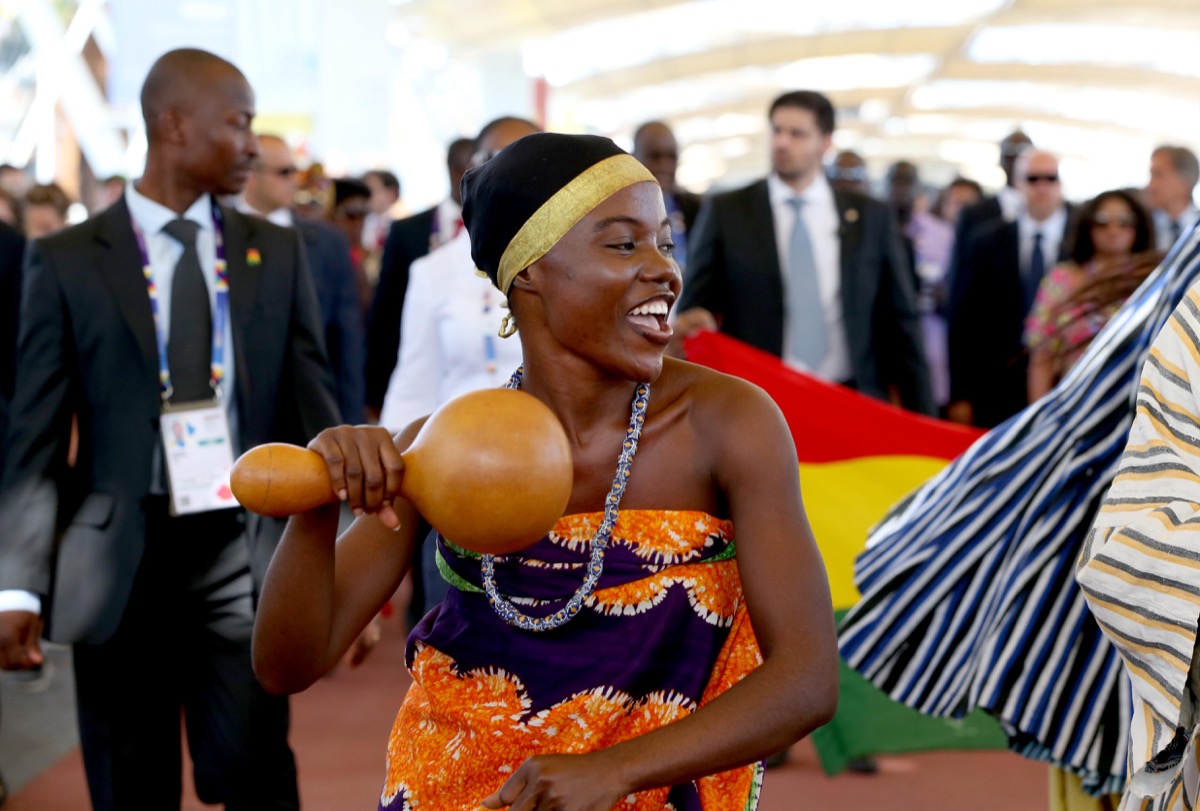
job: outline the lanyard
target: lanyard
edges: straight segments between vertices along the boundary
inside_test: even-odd
[[[212,319],[213,327],[210,374],[210,384],[218,398],[221,392],[220,383],[224,376],[225,364],[225,328],[228,315],[228,273],[223,238],[223,215],[214,199],[212,206],[215,252],[215,294],[216,304]],[[160,395],[164,403],[168,403],[173,394],[168,361],[167,341],[162,328],[160,302],[144,235],[131,216],[131,222],[141,256],[144,276],[150,301],[155,329],[159,363]]]

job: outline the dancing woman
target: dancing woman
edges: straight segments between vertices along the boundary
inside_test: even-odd
[[[782,415],[761,389],[703,368],[662,356],[671,334],[667,316],[681,286],[661,191],[647,170],[603,137],[536,134],[520,139],[464,178],[464,214],[475,262],[506,296],[522,344],[523,365],[510,382],[549,405],[567,431],[574,459],[574,485],[566,514],[547,537],[520,554],[480,558],[439,537],[440,569],[454,588],[411,634],[406,654],[413,681],[392,730],[381,808],[496,808],[606,811],[612,808],[738,811],[756,806],[763,758],[786,747],[830,719],[836,704],[837,656],[827,579],[801,503],[796,452]],[[303,690],[330,667],[398,585],[413,560],[415,509],[397,495],[404,465],[399,456],[422,426],[420,419],[393,438],[382,429],[343,427],[322,433],[310,446],[325,456],[335,487],[361,516],[335,544],[336,505],[293,517],[266,579],[255,637],[255,670],[269,690]]]

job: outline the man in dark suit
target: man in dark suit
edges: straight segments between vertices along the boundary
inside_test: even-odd
[[[884,204],[857,193],[830,188],[821,160],[831,145],[835,114],[827,98],[813,91],[796,91],[777,98],[771,107],[772,173],[766,180],[706,199],[691,237],[689,267],[685,277],[675,330],[684,337],[699,328],[716,328],[830,381],[850,385],[871,396],[887,400],[894,393],[906,408],[929,415],[935,411],[921,342],[915,292],[896,229]]]
[[[993,427],[1027,406],[1028,357],[1023,342],[1024,324],[1043,276],[1065,253],[1065,237],[1070,217],[1070,207],[1063,202],[1057,157],[1047,152],[1030,149],[1021,155],[1014,170],[1016,186],[1023,196],[1022,213],[1013,221],[996,220],[978,229],[966,248],[958,282],[960,292],[949,313],[949,359],[951,396],[948,413],[952,420],[985,428]]]
[[[997,222],[1013,222],[1020,215],[1024,205],[1024,198],[1016,185],[1015,162],[1022,153],[1032,147],[1032,142],[1028,135],[1018,129],[1006,136],[999,144],[1000,164],[1006,179],[1006,184],[996,195],[987,197],[963,209],[955,223],[955,240],[951,261],[947,275],[950,307],[954,306],[960,289],[957,285],[957,272],[972,238],[982,228]]]
[[[366,378],[366,401],[368,413],[374,420],[378,418],[390,378],[397,361],[402,311],[412,262],[454,238],[461,227],[461,210],[460,185],[462,176],[471,165],[475,149],[475,139],[457,139],[450,146],[446,155],[451,195],[436,206],[391,224],[383,251],[374,297],[367,323]]]
[[[699,196],[679,187],[676,182],[676,172],[678,164],[678,145],[672,130],[663,122],[653,121],[640,125],[635,132],[633,142],[633,156],[649,169],[661,186],[670,222],[674,247],[673,254],[681,269],[686,272],[687,266],[687,239],[699,212],[701,200]]]
[[[119,202],[91,220],[34,244],[28,254],[8,461],[0,494],[0,667],[33,668],[42,661],[38,638],[44,618],[48,639],[72,644],[81,741],[92,804],[97,809],[178,808],[181,794],[180,716],[182,707],[198,797],[231,809],[297,809],[296,766],[287,742],[287,700],[267,695],[255,680],[249,659],[255,583],[260,582],[283,527],[233,508],[193,512],[179,496],[194,479],[180,476],[180,449],[161,440],[160,425],[193,414],[220,437],[225,420],[234,453],[267,441],[303,443],[338,419],[315,296],[297,234],[216,204],[217,197],[240,193],[256,157],[253,92],[237,68],[210,53],[186,48],[163,55],[151,69],[141,93],[149,143],[145,171]],[[71,414],[79,421],[79,460],[71,471],[64,466]],[[224,466],[193,457],[188,476],[214,481]],[[228,501],[228,492],[214,487],[210,499]],[[201,404],[205,409],[182,411],[184,404]]]
[[[14,385],[19,306],[21,291],[21,269],[26,240],[20,232],[4,223],[0,223],[0,471],[3,470],[7,445],[5,436]]]
[[[324,223],[296,218],[291,209],[298,188],[298,174],[291,152],[285,141],[277,136],[259,134],[259,157],[237,206],[241,212],[264,218],[283,227],[294,227],[301,235],[321,311],[326,346],[335,378],[335,387],[342,421],[357,425],[364,421],[365,375],[365,340],[363,318],[359,305],[357,284],[348,241],[342,234]]]
[[[21,271],[25,240],[20,232],[0,221],[0,472],[4,467],[7,447],[6,432],[15,376],[16,349],[21,282]],[[4,778],[0,774],[0,806],[7,800],[8,790]]]

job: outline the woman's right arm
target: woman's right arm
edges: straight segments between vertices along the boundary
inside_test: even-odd
[[[422,424],[414,423],[394,439],[383,428],[342,426],[324,431],[308,446],[326,458],[334,488],[359,516],[340,538],[336,537],[340,504],[335,503],[292,517],[270,564],[259,601],[252,646],[254,671],[269,692],[280,694],[302,691],[330,670],[395,591],[413,560],[419,514],[398,492],[404,466],[399,451],[408,447]]]

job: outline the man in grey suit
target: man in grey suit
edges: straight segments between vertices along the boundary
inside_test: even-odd
[[[316,300],[297,234],[217,204],[218,197],[240,193],[257,155],[253,92],[237,68],[212,54],[186,48],[165,54],[152,67],[141,93],[149,146],[144,174],[115,205],[85,223],[33,244],[28,254],[7,464],[0,492],[0,661],[6,670],[38,666],[42,621],[49,639],[73,644],[80,736],[91,799],[95,809],[179,808],[181,789],[180,715],[183,708],[198,797],[231,809],[297,809],[295,763],[287,742],[287,703],[258,686],[249,663],[255,583],[261,581],[282,527],[231,508],[190,513],[178,495],[188,480],[179,478],[177,448],[160,440],[160,422],[172,422],[183,403],[205,403],[205,419],[226,420],[233,452],[268,441],[303,443],[338,419]],[[64,462],[72,413],[79,419],[79,452],[73,469]]]
[[[830,187],[821,163],[832,142],[834,111],[827,97],[812,91],[793,91],[777,98],[770,108],[772,174],[750,186],[705,199],[692,234],[676,329],[683,337],[701,328],[718,329],[816,375],[881,399],[896,397],[909,410],[932,415],[934,408],[921,340],[913,278],[887,206],[862,194]]]

